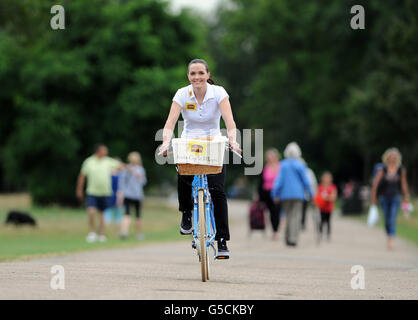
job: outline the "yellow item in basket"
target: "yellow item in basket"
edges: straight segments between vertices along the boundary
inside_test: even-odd
[[[202,156],[207,154],[207,143],[199,141],[190,141],[188,145],[188,154],[198,155],[202,155]]]

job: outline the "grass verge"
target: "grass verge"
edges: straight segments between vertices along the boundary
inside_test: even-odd
[[[8,209],[0,209],[0,261],[23,260],[82,251],[115,248],[127,248],[157,242],[185,240],[180,237],[178,232],[179,214],[175,209],[156,203],[145,201],[142,212],[143,220],[144,240],[138,241],[135,236],[134,220],[131,224],[130,237],[125,240],[118,239],[118,229],[115,225],[111,225],[106,228],[105,234],[108,239],[106,243],[87,243],[85,239],[88,232],[87,215],[85,209],[62,208],[57,206],[47,207],[33,207],[29,209],[21,209],[28,212],[36,219],[38,224],[37,228],[27,227],[17,227],[4,224]]]

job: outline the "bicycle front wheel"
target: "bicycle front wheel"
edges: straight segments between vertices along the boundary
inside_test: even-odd
[[[201,270],[202,278],[202,282],[206,282],[209,277],[208,272],[208,268],[206,240],[205,236],[206,234],[206,216],[204,202],[204,193],[203,189],[198,191],[199,211],[198,227],[199,231],[200,253]]]

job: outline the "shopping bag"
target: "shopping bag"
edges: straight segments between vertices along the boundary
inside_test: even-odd
[[[375,226],[379,219],[379,216],[378,209],[376,205],[371,205],[369,209],[367,222],[370,227]]]

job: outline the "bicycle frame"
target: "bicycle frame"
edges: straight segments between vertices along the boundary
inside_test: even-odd
[[[216,233],[216,227],[215,223],[213,203],[212,203],[208,184],[206,175],[195,175],[193,180],[192,187],[192,193],[194,202],[193,213],[193,236],[195,240],[198,239],[198,222],[199,216],[198,191],[203,189],[204,193],[204,200],[206,216],[206,230],[207,234],[204,235],[205,239],[206,247],[212,246],[216,257],[216,250],[214,245],[214,241]]]

